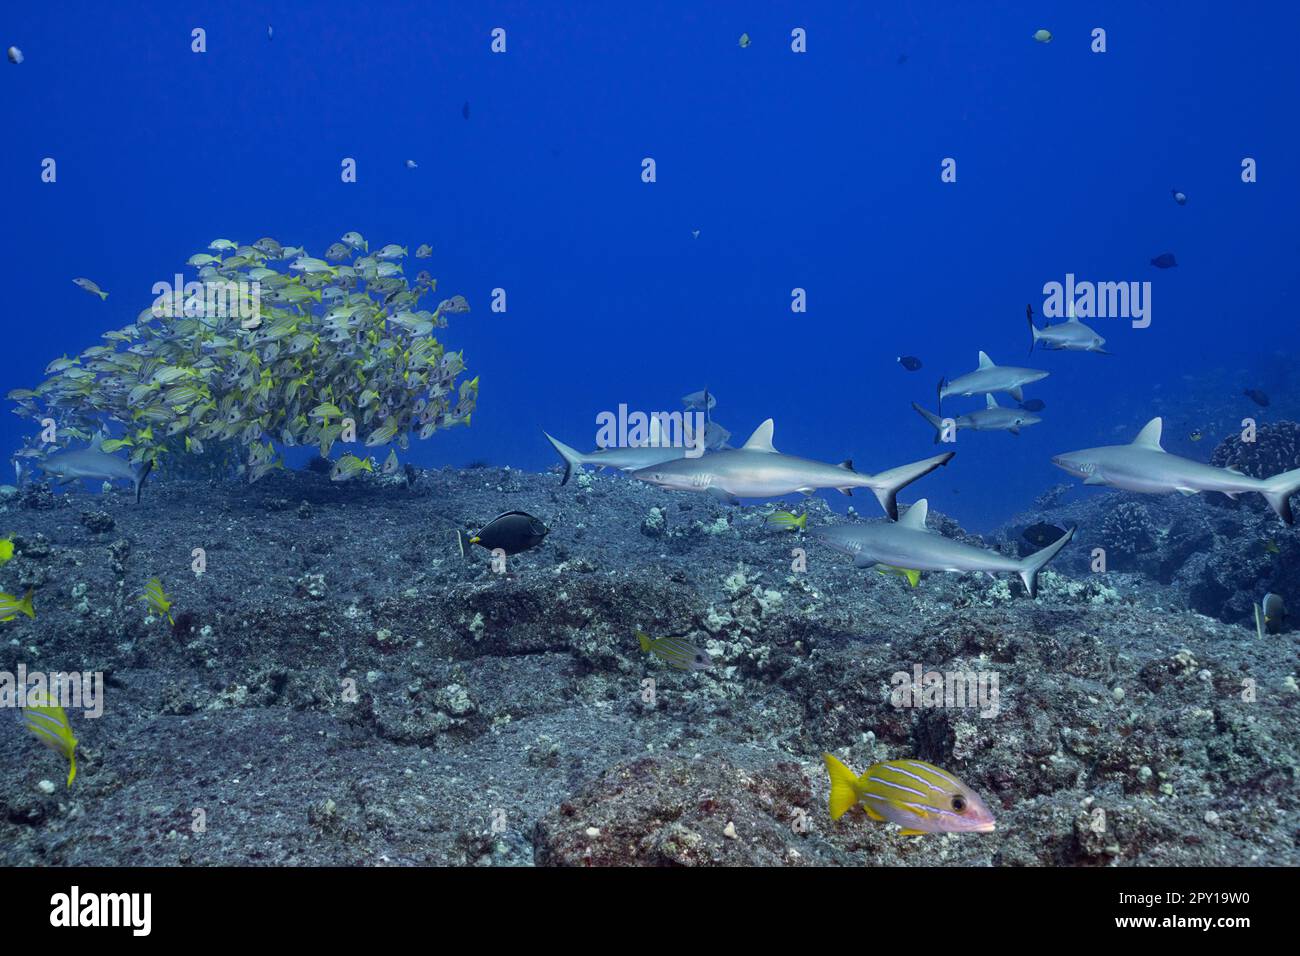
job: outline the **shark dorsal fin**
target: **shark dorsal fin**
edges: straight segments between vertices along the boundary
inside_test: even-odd
[[[910,506],[897,522],[899,526],[925,531],[928,512],[928,499],[921,499]]]
[[[1162,431],[1162,420],[1159,416],[1149,422],[1142,429],[1131,444],[1138,447],[1159,451],[1164,451],[1161,445]]]
[[[1073,302],[1070,302],[1067,307],[1068,315],[1067,322],[1074,323],[1078,323],[1079,320],[1075,311]]]
[[[982,369],[996,367],[995,363],[993,361],[984,351],[980,351],[978,355],[979,367]]]
[[[989,409],[999,408],[1000,407],[996,399],[992,393],[986,393],[986,407]]]
[[[852,459],[847,459],[837,464],[839,468],[849,471],[854,471]]]
[[[771,453],[777,453],[772,444],[772,437],[774,429],[774,420],[770,418],[760,424],[743,446],[743,450]]]
[[[659,415],[650,415],[648,447],[660,447],[661,435],[661,425]]]

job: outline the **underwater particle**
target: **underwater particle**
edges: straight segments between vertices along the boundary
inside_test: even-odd
[[[637,630],[636,634],[642,651],[649,653],[676,669],[686,671],[696,671],[708,669],[714,665],[711,656],[705,651],[697,647],[682,636],[667,636],[655,639]]]
[[[740,48],[744,49],[749,47],[751,43],[750,36],[746,33],[742,33],[738,42]]]
[[[897,363],[909,372],[913,372],[922,368],[922,363],[920,359],[914,356],[900,356],[896,358]]]
[[[1181,206],[1185,205],[1187,201],[1187,195],[1176,189],[1171,189],[1172,196],[1176,203]]]
[[[145,601],[156,616],[161,617],[165,615],[169,623],[174,626],[175,622],[169,610],[173,603],[168,597],[159,578],[155,577],[147,582],[144,592],[139,599]]]
[[[21,64],[25,58],[21,50],[15,46],[10,46],[7,51],[7,54],[9,62],[16,65]]]
[[[410,169],[418,168],[418,164],[412,159],[407,159],[405,162],[406,167]]]
[[[267,31],[268,40],[273,40],[273,27],[268,24]]]
[[[364,471],[373,474],[374,468],[369,458],[362,459],[354,455],[348,454],[339,459],[330,470],[330,480],[334,482],[342,482],[350,480],[356,477]]]
[[[697,228],[692,230],[692,236],[694,239],[698,239],[701,231]]]
[[[72,279],[73,283],[89,293],[96,294],[103,300],[107,299],[108,293],[104,291],[92,280],[82,277]]]
[[[22,599],[7,593],[0,593],[0,622],[14,620],[20,612],[30,618],[35,619],[35,614],[32,600],[33,590],[29,588]]]
[[[550,530],[537,518],[523,511],[511,511],[499,515],[473,535],[467,536],[458,530],[457,535],[462,557],[466,554],[466,544],[476,544],[490,551],[502,550],[508,556],[538,547]]]
[[[1270,398],[1266,393],[1258,389],[1251,388],[1243,390],[1243,394],[1250,398],[1258,405],[1262,407],[1266,407],[1270,405]]]
[[[1037,41],[1044,44],[1052,42],[1053,37],[1052,33],[1046,29],[1039,29],[1033,34],[1033,38]]]
[[[859,777],[830,753],[824,753],[824,759],[831,782],[829,813],[835,821],[860,801],[871,820],[894,822],[903,827],[902,833],[910,835],[928,833],[992,832],[995,828],[994,818],[980,797],[959,780],[936,767],[918,760],[904,759],[876,763]]]
[[[22,710],[26,727],[49,747],[64,756],[69,761],[69,771],[66,786],[70,787],[76,775],[76,764],[75,753],[78,742],[73,734],[66,714],[61,707],[49,705],[46,696],[38,691],[30,696],[28,706]]]
[[[467,99],[462,106],[462,115],[465,120],[468,120],[470,116],[470,107]]]
[[[796,517],[792,512],[780,510],[767,515],[766,523],[769,528],[784,530],[806,530],[807,516],[806,512]]]
[[[1155,257],[1150,260],[1151,264],[1158,268],[1165,269],[1178,266],[1174,254],[1166,252]]]

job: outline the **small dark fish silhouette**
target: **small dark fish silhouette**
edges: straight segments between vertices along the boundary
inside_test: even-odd
[[[907,370],[913,372],[919,370],[922,366],[920,359],[913,356],[900,356],[895,360]]]
[[[467,544],[476,544],[490,551],[501,549],[506,555],[513,555],[533,548],[540,544],[550,530],[538,519],[524,512],[514,511],[504,513],[495,518],[474,535],[468,537],[462,532],[457,532],[459,545],[464,556]]]
[[[470,110],[468,101],[465,102],[462,108],[462,115],[464,119],[469,120]]]
[[[1035,398],[1018,404],[1021,409],[1032,412],[1037,412],[1045,409],[1045,402],[1041,399]]]
[[[1161,269],[1165,269],[1177,266],[1175,256],[1171,253],[1164,253],[1150,260],[1151,264]]]
[[[1244,389],[1243,394],[1252,399],[1254,402],[1262,407],[1266,407],[1270,405],[1270,400],[1268,395],[1260,389]]]
[[[1022,536],[1025,540],[1038,547],[1043,547],[1057,541],[1067,533],[1064,529],[1045,523],[1038,523],[1024,529]]]

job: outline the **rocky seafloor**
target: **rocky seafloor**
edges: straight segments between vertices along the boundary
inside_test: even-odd
[[[153,480],[137,506],[126,492],[64,494],[32,486],[0,503],[0,533],[14,532],[15,557],[0,569],[0,591],[33,591],[37,617],[0,622],[0,670],[104,672],[107,690],[103,717],[71,716],[79,740],[77,780],[65,788],[66,764],[13,720],[0,735],[0,862],[10,865],[1105,865],[1300,865],[1297,775],[1300,731],[1295,632],[1256,637],[1249,601],[1297,572],[1300,534],[1249,503],[1223,508],[1205,499],[1046,494],[1021,523],[1079,524],[1078,538],[1043,575],[1036,601],[1011,577],[928,574],[914,590],[900,577],[855,569],[846,558],[798,534],[767,529],[763,516],[772,506],[727,508],[705,497],[663,492],[617,475],[586,475],[563,487],[556,476],[485,467],[420,472],[412,483],[368,478],[337,485],[315,471],[276,473],[256,484]],[[832,823],[821,754],[829,749],[859,772],[878,759],[920,757],[957,774],[986,799],[999,824],[994,834],[906,836],[855,811]],[[890,676],[922,670],[998,675],[997,716],[964,707],[895,708]],[[454,535],[513,508],[533,512],[553,529],[543,545],[494,572],[484,551],[462,559]],[[680,673],[640,651],[635,632],[686,634],[715,657],[712,670]],[[174,625],[152,616],[140,593],[156,575],[173,601]],[[810,525],[839,520],[820,499],[809,499]],[[1091,548],[1108,548],[1108,571],[1090,571]],[[1015,526],[985,541],[1019,549]],[[962,536],[953,520],[932,512],[930,526]],[[194,548],[206,550],[206,573],[191,572]],[[792,570],[794,548],[807,549],[807,571]],[[870,498],[856,502],[871,521],[879,516]]]

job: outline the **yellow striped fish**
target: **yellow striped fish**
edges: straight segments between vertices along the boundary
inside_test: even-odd
[[[156,616],[161,617],[165,615],[173,627],[175,623],[169,611],[172,604],[165,591],[159,579],[155,577],[148,582],[140,599],[146,601]]]
[[[784,511],[776,511],[769,514],[766,519],[766,523],[769,528],[794,530],[795,529],[806,530],[807,513],[797,516],[790,512]]]
[[[907,569],[878,563],[875,567],[878,572],[882,574],[891,574],[903,577],[906,579],[911,587],[916,587],[920,579],[920,571],[912,569]]]
[[[837,820],[855,804],[861,803],[870,819],[900,824],[903,834],[980,832],[992,832],[996,826],[993,816],[980,797],[959,780],[931,764],[909,759],[887,761],[875,764],[859,777],[830,753],[825,753],[824,759],[830,778],[831,787],[829,809],[832,819]]]
[[[712,659],[708,653],[698,648],[681,636],[668,636],[656,639],[638,630],[636,635],[644,652],[648,652],[676,669],[687,671],[703,670],[712,666]]]
[[[0,622],[15,619],[20,612],[31,618],[36,618],[32,601],[33,590],[29,588],[22,599],[7,593],[0,593]]]
[[[69,761],[70,766],[66,786],[70,787],[76,775],[76,764],[75,753],[78,742],[72,733],[69,721],[62,707],[45,705],[45,697],[39,693],[31,695],[29,705],[24,709],[23,714],[27,728],[49,747],[62,755]]]

